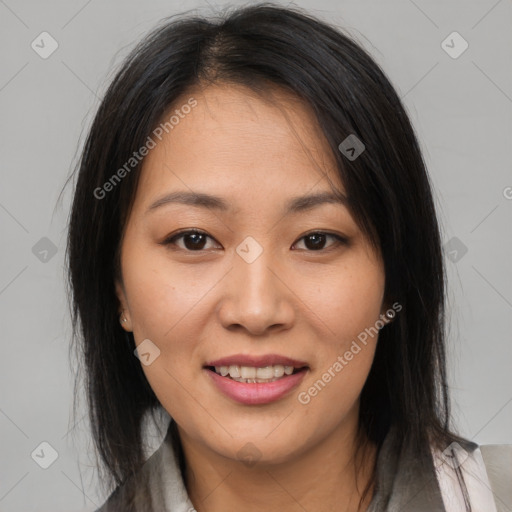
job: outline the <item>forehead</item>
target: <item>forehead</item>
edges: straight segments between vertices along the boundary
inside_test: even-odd
[[[177,188],[224,193],[233,197],[259,193],[268,199],[302,194],[322,185],[321,190],[329,189],[326,177],[342,190],[331,149],[310,107],[285,90],[276,88],[266,91],[262,96],[243,86],[225,84],[191,89],[176,101],[164,117],[160,126],[165,127],[160,140],[155,138],[156,146],[148,152],[143,164],[135,203],[148,204],[154,196]],[[181,108],[192,100],[197,102],[193,108]],[[173,124],[164,125],[173,115]]]

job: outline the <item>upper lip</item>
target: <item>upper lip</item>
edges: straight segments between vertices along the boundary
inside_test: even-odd
[[[219,359],[210,361],[205,364],[205,366],[228,366],[235,365],[253,367],[257,368],[262,367],[275,365],[292,366],[296,368],[307,367],[307,363],[281,355],[275,354],[270,354],[258,356],[256,355],[236,354]]]

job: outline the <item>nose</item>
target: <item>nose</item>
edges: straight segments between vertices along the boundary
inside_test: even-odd
[[[294,294],[291,288],[292,284],[288,282],[290,278],[284,271],[283,266],[278,264],[269,251],[265,250],[253,261],[247,260],[235,253],[233,261],[233,267],[227,275],[221,304],[218,313],[220,321],[225,328],[231,330],[244,330],[253,335],[261,336],[271,332],[289,329],[293,323],[295,312],[293,305]]]

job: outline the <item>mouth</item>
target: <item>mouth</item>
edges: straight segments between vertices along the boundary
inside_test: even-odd
[[[300,383],[311,368],[305,362],[274,354],[263,356],[251,356],[239,354],[212,361],[208,361],[202,368],[210,378],[210,381],[218,391],[227,397],[239,403],[250,405],[265,404],[283,399],[291,393]]]

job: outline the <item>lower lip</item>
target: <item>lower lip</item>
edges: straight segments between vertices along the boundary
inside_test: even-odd
[[[204,368],[209,375],[213,382],[220,391],[230,398],[240,403],[248,405],[264,404],[279,400],[293,389],[299,385],[307,372],[307,368],[293,374],[268,383],[246,383],[238,382],[228,377],[224,377],[211,370]]]

